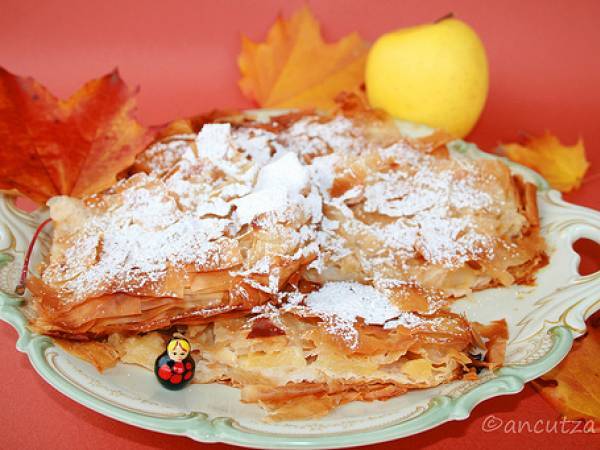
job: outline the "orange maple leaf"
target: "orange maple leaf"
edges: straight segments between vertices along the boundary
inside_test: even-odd
[[[98,192],[115,183],[117,174],[132,164],[136,154],[150,142],[153,134],[131,117],[136,107],[135,98],[136,92],[129,89],[116,71],[89,82],[67,100],[59,100],[43,86],[31,78],[17,76],[0,67],[0,189],[15,190],[41,204],[52,196],[64,194],[79,197]]]
[[[598,364],[598,355],[600,355],[600,329],[589,324],[587,335],[575,341],[572,350],[567,356],[557,367],[533,382],[534,387],[565,417],[572,420],[587,419],[600,423],[600,368]]]
[[[368,44],[357,34],[353,33],[332,44],[325,43],[320,32],[320,27],[308,7],[304,7],[293,15],[289,20],[278,18],[269,31],[265,42],[255,43],[243,35],[242,40],[242,50],[237,61],[243,78],[238,83],[245,96],[256,101],[261,107],[282,108],[309,108],[314,107],[328,109],[335,107],[334,97],[342,91],[359,93],[364,80],[364,70],[368,48]]]
[[[502,146],[507,156],[512,160],[535,170],[545,177],[552,187],[563,192],[568,192],[580,186],[583,178],[589,166],[589,162],[586,160],[584,144],[580,138],[574,146],[567,146],[562,144],[557,137],[547,133],[539,137],[528,137],[523,144],[516,143],[504,144]]]

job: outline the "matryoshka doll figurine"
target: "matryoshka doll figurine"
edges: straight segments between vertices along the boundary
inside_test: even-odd
[[[188,340],[180,336],[175,336],[168,342],[166,351],[157,358],[155,364],[155,373],[157,378],[161,385],[170,390],[180,390],[188,384],[194,375],[195,367],[195,363],[191,355],[191,346]]]

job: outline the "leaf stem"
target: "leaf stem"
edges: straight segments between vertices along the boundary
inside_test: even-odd
[[[45,226],[53,220],[48,218],[38,226],[33,235],[32,239],[29,244],[25,257],[19,281],[19,283],[15,289],[15,293],[18,295],[23,295],[26,287],[25,284],[29,268],[29,263],[32,252],[36,241],[39,235]]]
[[[453,18],[454,17],[454,13],[452,12],[450,12],[445,15],[439,18],[433,22],[435,24],[439,23],[444,20]]]

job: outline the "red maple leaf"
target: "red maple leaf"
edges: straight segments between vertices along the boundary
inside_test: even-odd
[[[133,118],[136,91],[127,87],[116,70],[100,78],[88,82],[67,100],[59,100],[43,86],[30,77],[19,77],[0,67],[0,189],[17,191],[41,204],[54,195],[68,195],[80,197],[98,192],[114,184],[118,174],[132,164],[135,157],[152,139],[152,133]]]

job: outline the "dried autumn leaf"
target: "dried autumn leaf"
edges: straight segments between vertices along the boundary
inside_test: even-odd
[[[321,35],[319,24],[308,8],[304,7],[293,15],[288,21],[279,17],[269,31],[265,42],[255,43],[246,37],[242,37],[242,50],[237,61],[242,75],[239,85],[245,96],[256,101],[261,107],[284,108],[308,108],[313,107],[330,109],[335,106],[334,97],[343,91],[360,93],[360,88],[364,81],[364,69],[368,47],[358,34],[353,33],[332,44],[325,43]]]
[[[40,203],[55,195],[65,194],[79,197],[97,192],[115,183],[117,174],[133,163],[136,154],[151,141],[151,133],[131,116],[135,109],[135,91],[129,90],[116,71],[101,78],[90,81],[67,100],[58,100],[43,86],[31,78],[16,76],[0,67],[0,189],[10,190],[14,189]]]
[[[568,192],[580,186],[582,180],[589,166],[589,162],[586,160],[584,144],[580,138],[574,146],[562,145],[558,138],[547,133],[540,137],[529,137],[523,144],[513,143],[503,145],[506,154],[511,160],[531,168],[539,173],[547,179],[551,186],[563,192]]]
[[[598,357],[600,353],[600,329],[589,326],[587,335],[580,339],[576,340],[571,351],[563,361],[554,369],[541,377],[541,381],[536,379],[533,383],[536,388],[561,414],[571,420],[584,419],[591,419],[600,422],[600,368],[598,364]]]

